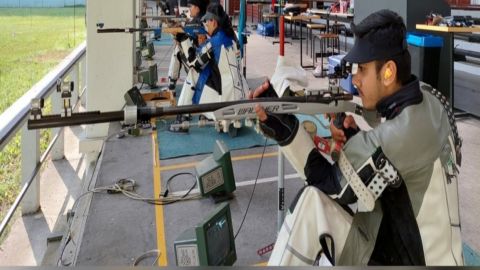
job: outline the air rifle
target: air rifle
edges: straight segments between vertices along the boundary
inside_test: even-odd
[[[337,113],[350,112],[362,115],[364,114],[363,108],[352,101],[353,95],[342,93],[338,85],[338,79],[344,78],[356,68],[343,61],[340,65],[336,66],[333,73],[329,75],[329,86],[328,90],[309,91],[305,96],[297,96],[276,98],[272,97],[263,97],[250,100],[244,100],[188,105],[173,107],[163,107],[147,106],[144,102],[139,90],[135,87],[128,91],[125,97],[127,104],[123,110],[106,112],[95,111],[75,113],[68,106],[69,102],[64,102],[64,111],[70,112],[52,115],[42,115],[43,99],[33,99],[30,113],[30,117],[27,124],[28,129],[39,129],[59,127],[120,121],[127,125],[133,125],[137,123],[147,121],[155,117],[159,117],[188,114],[198,114],[212,112],[216,121],[228,120],[235,124],[242,120],[249,120],[256,119],[255,105],[259,104],[268,112],[282,114],[304,114],[313,115],[325,113]]]
[[[186,17],[178,17],[174,15],[169,15],[151,16],[147,16],[143,15],[141,16],[136,16],[136,18],[146,19],[150,19],[155,20],[165,21],[170,22],[168,21],[177,22],[184,22],[188,21],[188,18]]]
[[[96,111],[85,112],[66,114],[42,115],[42,104],[41,100],[36,99],[32,101],[32,107],[30,111],[30,117],[27,124],[28,129],[39,129],[78,125],[104,123],[109,122],[122,121],[127,125],[131,125],[139,122],[151,120],[151,118],[186,114],[199,114],[209,112],[213,112],[216,121],[224,120],[235,121],[239,121],[245,119],[256,119],[255,105],[259,104],[265,108],[268,112],[284,114],[290,113],[295,114],[308,114],[313,115],[321,113],[353,112],[359,114],[362,110],[360,106],[352,102],[353,96],[349,94],[337,93],[329,91],[317,91],[311,92],[305,96],[285,97],[279,98],[259,98],[252,100],[243,100],[213,103],[180,106],[174,107],[162,107],[129,105],[125,106],[124,110],[104,112]]]
[[[126,33],[143,32],[154,31],[158,29],[159,28],[131,28],[128,27],[124,28],[113,28],[97,29],[97,33]]]

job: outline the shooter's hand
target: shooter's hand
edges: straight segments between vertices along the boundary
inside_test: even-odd
[[[257,116],[260,121],[260,127],[262,131],[266,136],[275,140],[282,146],[289,144],[295,135],[298,129],[299,123],[298,119],[294,115],[288,114],[275,114],[267,112],[264,109],[260,104],[255,105],[255,109]],[[268,80],[267,80],[252,92],[252,90],[249,94],[249,99],[252,99],[260,97],[277,97],[276,93]]]
[[[359,129],[352,115],[346,115],[343,120],[342,122],[341,119],[335,119],[340,116],[337,114],[332,115],[334,116],[331,115],[332,120],[330,124],[330,131],[333,139],[336,141],[344,143],[351,137],[356,134],[359,130]],[[338,123],[338,120],[340,120],[341,125],[339,127]],[[337,125],[335,125],[335,121],[337,121]]]

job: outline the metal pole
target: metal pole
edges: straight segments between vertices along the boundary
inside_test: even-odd
[[[283,14],[280,15],[279,24],[279,33],[280,37],[279,40],[280,46],[279,44],[280,52],[280,56],[284,56],[285,55],[284,50],[285,39],[284,38],[284,18]]]
[[[279,23],[279,40],[280,46],[279,44],[280,50],[280,56],[282,56],[282,58],[285,54],[284,52],[285,38],[284,19],[283,8],[284,2],[285,1],[281,0],[279,2],[279,16],[280,14]]]

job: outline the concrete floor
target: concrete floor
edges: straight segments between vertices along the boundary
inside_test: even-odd
[[[106,143],[102,159],[91,182],[82,162],[83,156],[77,153],[75,145],[82,132],[82,127],[67,129],[68,149],[66,160],[49,161],[42,175],[42,212],[29,216],[18,218],[12,226],[11,234],[0,247],[0,266],[25,265],[56,265],[61,248],[67,241],[47,243],[47,237],[57,234],[67,235],[65,216],[76,198],[89,187],[108,185],[120,177],[134,177],[139,183],[138,192],[146,196],[155,195],[158,188],[153,176],[155,169],[151,135],[121,139],[113,137]],[[172,249],[172,242],[182,230],[197,223],[214,205],[207,199],[171,205],[162,207],[164,228],[158,229],[158,208],[144,203],[136,202],[117,195],[96,194],[82,199],[78,209],[70,232],[74,240],[67,244],[62,257],[63,264],[88,265],[129,265],[141,254],[149,250],[159,248],[164,255],[161,263],[168,259],[168,265],[174,265]],[[459,187],[463,241],[475,250],[480,252],[480,226],[478,222],[480,199],[480,185],[478,181],[480,158],[480,122],[477,118],[467,117],[458,120],[459,132],[463,139],[463,165],[460,170]],[[264,262],[269,258],[258,256],[255,252],[260,248],[273,242],[275,238],[276,220],[276,182],[258,184],[246,221],[236,241],[238,257],[236,265],[251,265]],[[247,45],[247,77],[251,89],[273,74],[278,53],[278,45],[271,45],[272,38],[265,38],[252,34]],[[258,159],[234,162],[235,174],[239,183],[232,205],[233,222],[236,233],[252,189],[251,180],[255,179]],[[159,169],[161,179],[166,179],[177,171],[191,170],[191,167],[164,170],[160,168],[201,160],[204,156],[191,157],[161,161]],[[274,155],[264,159],[260,178],[276,177],[276,147],[267,147],[266,152]],[[288,205],[293,195],[301,185],[286,161],[286,173],[292,177],[286,183]],[[285,45],[285,58],[293,64],[299,64],[299,51],[298,40],[292,45]],[[169,47],[158,47],[157,54],[160,76],[165,77],[169,58],[164,56]],[[314,78],[309,71],[309,89],[323,89],[327,84],[326,80]],[[261,153],[261,148],[233,151],[233,157]],[[177,189],[184,190],[189,182],[178,183]],[[111,133],[119,127],[112,124]],[[146,266],[153,261],[143,261]],[[163,240],[166,246],[160,246]]]

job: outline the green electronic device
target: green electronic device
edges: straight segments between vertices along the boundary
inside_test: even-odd
[[[146,37],[142,32],[139,37],[140,39],[140,49],[143,50],[147,45],[147,39]]]
[[[174,249],[177,266],[231,266],[237,259],[235,246],[235,242],[230,208],[228,203],[224,202],[219,206],[208,216],[201,222],[194,227],[186,230],[174,241]]]
[[[235,180],[232,167],[231,156],[228,148],[223,141],[216,140],[213,152],[214,153],[200,162],[194,167],[197,175],[197,183],[202,196],[211,196],[217,202],[223,201],[232,197],[232,193],[236,188]]]
[[[140,28],[147,28],[149,27],[148,24],[147,20],[144,18],[143,17],[140,21]]]
[[[152,59],[153,55],[155,55],[155,51],[153,42],[152,41],[148,41],[150,42],[147,42],[146,47],[142,49],[142,56],[148,59]]]
[[[158,77],[157,68],[157,64],[155,64],[150,66],[148,67],[150,68],[138,72],[138,81],[141,83],[147,84],[152,88],[156,88],[157,86]]]
[[[142,62],[142,54],[140,49],[136,49],[135,54],[135,67],[138,71],[140,69]]]

